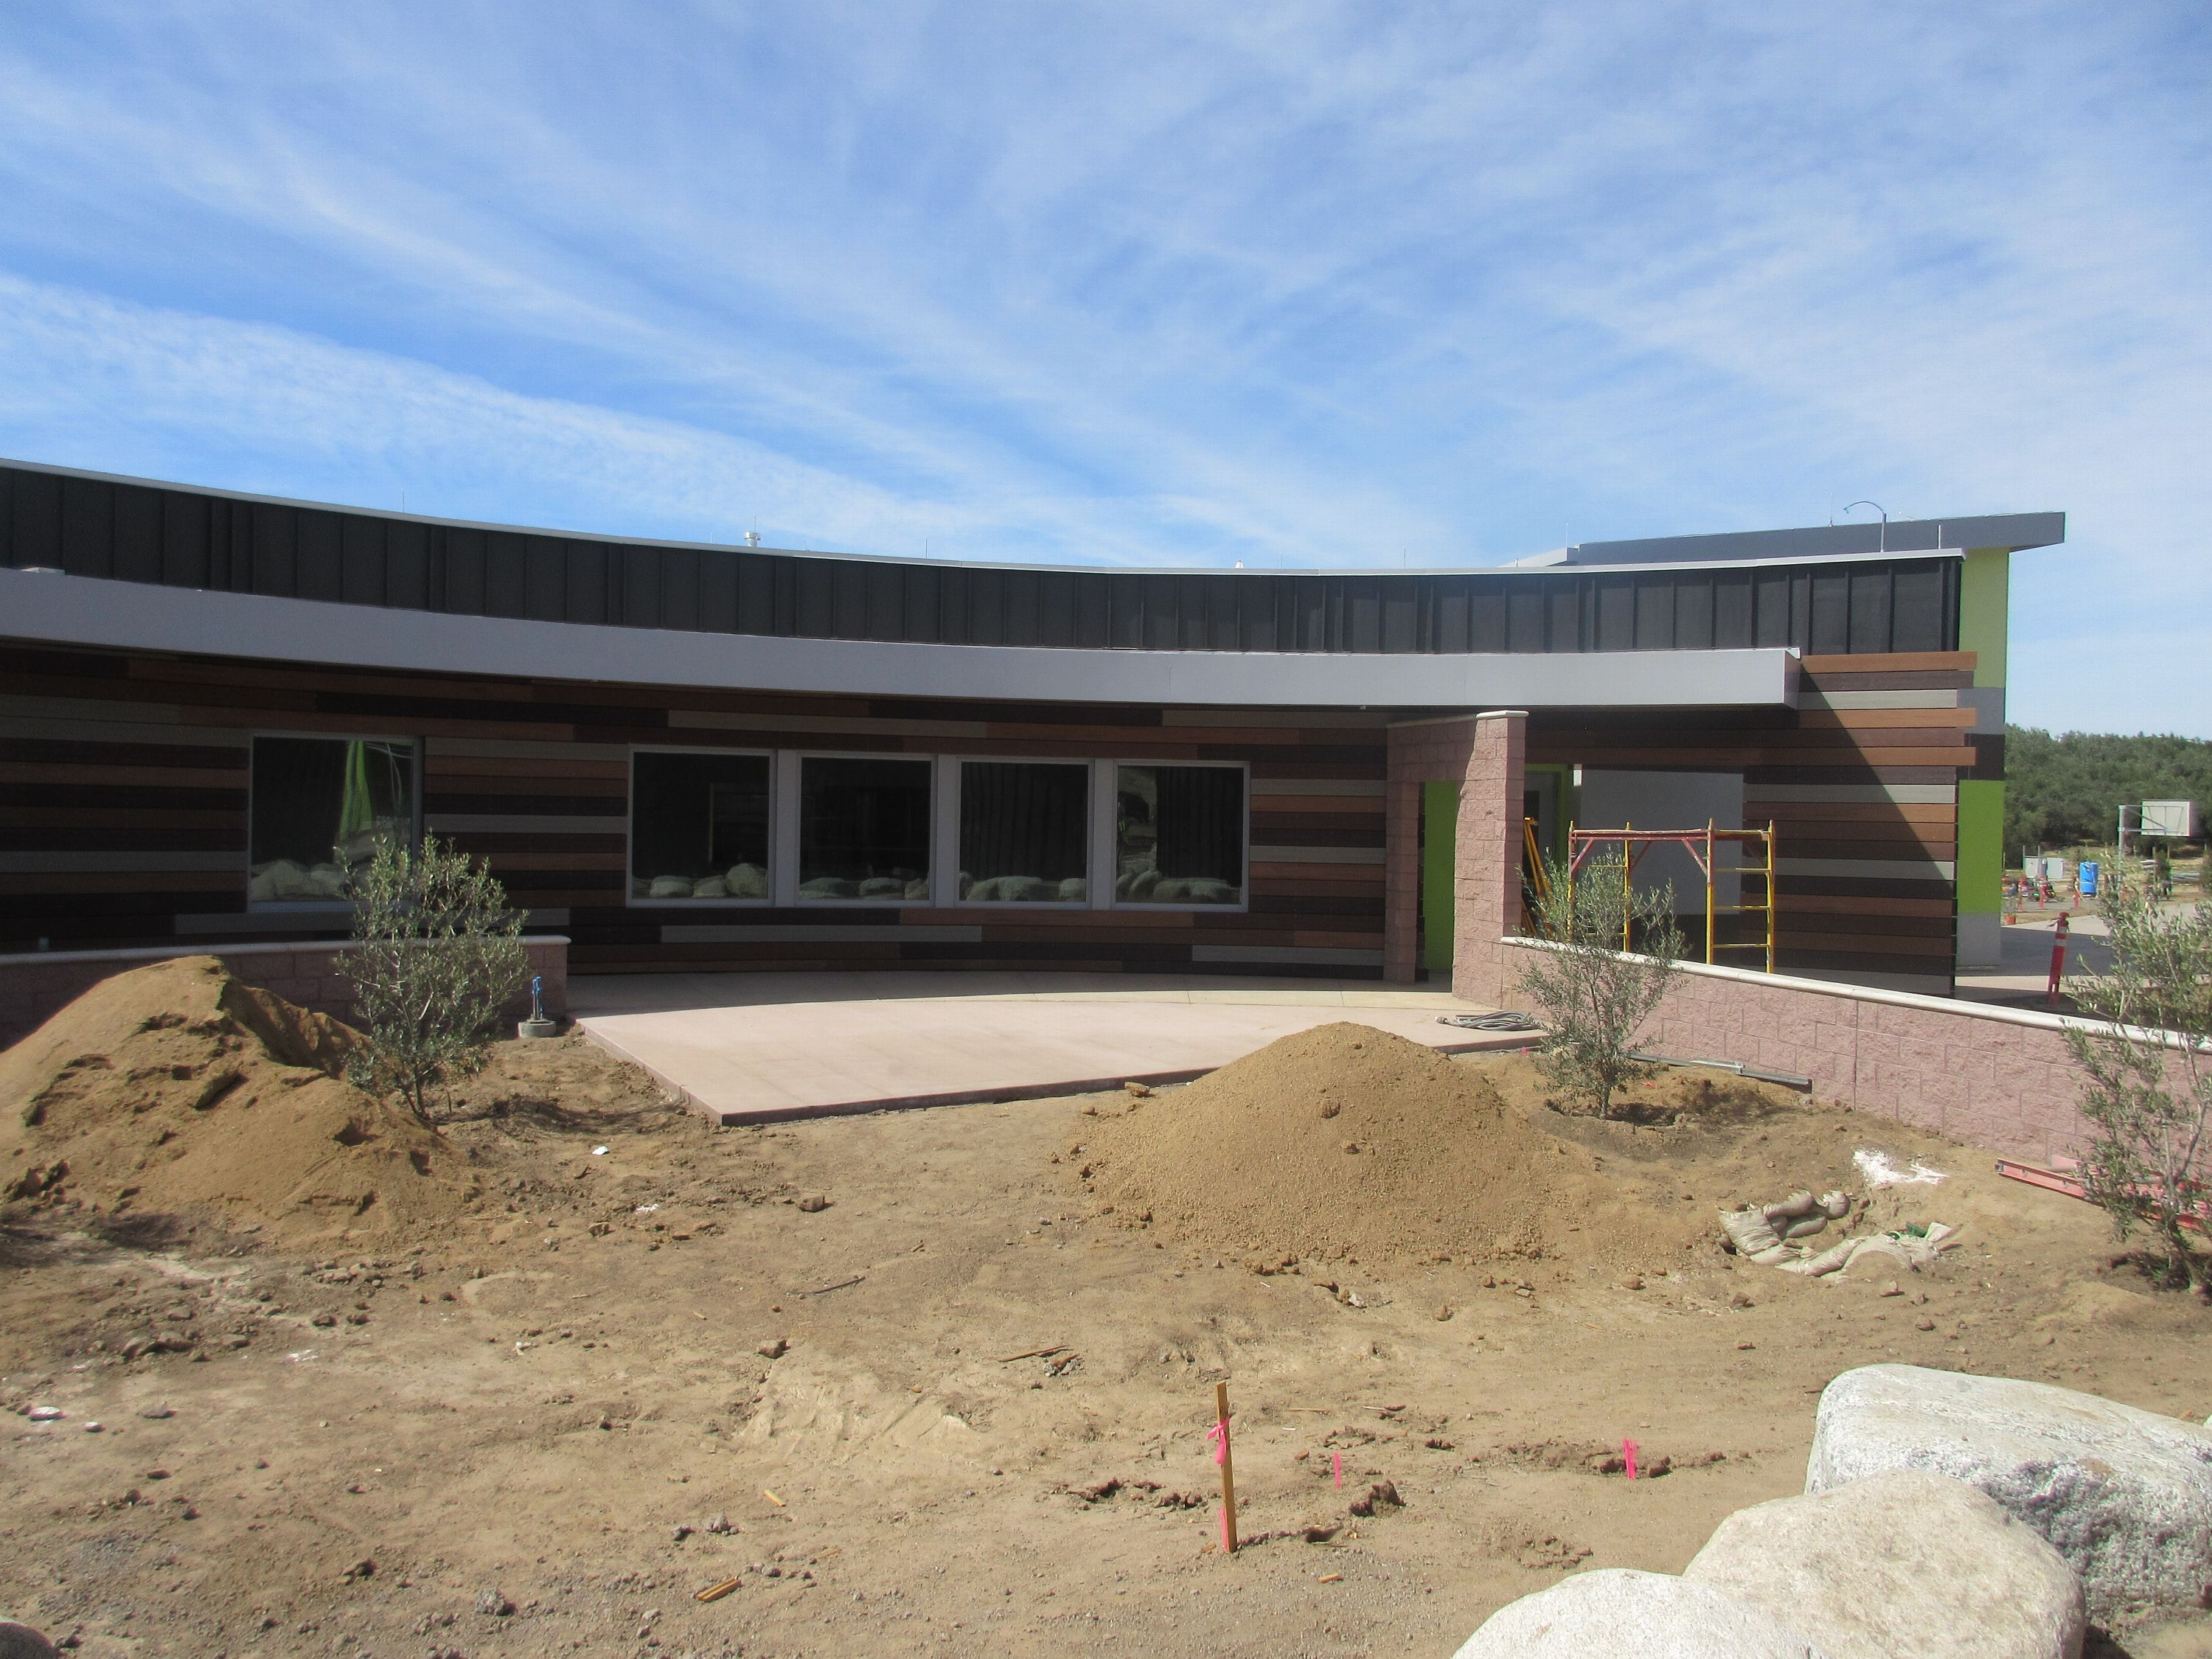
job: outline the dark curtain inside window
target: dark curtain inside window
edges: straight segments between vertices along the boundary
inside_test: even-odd
[[[1240,769],[1221,767],[1162,767],[1157,769],[1157,867],[1162,878],[1209,878],[1238,886],[1243,882],[1243,775]]]
[[[256,866],[283,858],[309,867],[332,860],[334,849],[343,847],[349,862],[364,856],[376,836],[394,834],[413,839],[413,751],[411,744],[331,738],[258,738],[253,740],[248,860]]]
[[[856,880],[887,876],[911,879],[926,876],[929,860],[931,797],[929,762],[824,759],[809,758],[804,762],[801,811],[801,882],[827,876]]]
[[[712,756],[641,753],[636,757],[632,806],[632,874],[641,877],[714,875],[742,862],[764,866],[768,862],[769,763],[765,757]]]
[[[1085,875],[1087,769],[1082,766],[1011,763],[967,763],[962,769],[960,867],[980,879],[1018,874],[1052,882]]]

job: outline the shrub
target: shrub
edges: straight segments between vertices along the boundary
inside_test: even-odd
[[[2185,911],[2162,910],[2138,883],[2117,893],[2105,906],[2112,960],[2104,973],[2069,976],[2066,988],[2081,1012],[2100,1024],[2067,1030],[2069,1047],[2087,1079],[2080,1107],[2094,1130],[2080,1172],[2085,1189],[2107,1212],[2121,1241],[2140,1224],[2152,1232],[2163,1255],[2158,1277],[2176,1289],[2207,1279],[2203,1264],[2190,1243],[2182,1223],[2201,1191],[2194,1184],[2212,1115],[2212,896]]]
[[[1636,1034],[1676,979],[1684,941],[1673,914],[1672,884],[1639,892],[1634,889],[1624,859],[1593,858],[1570,878],[1565,861],[1546,860],[1546,889],[1532,896],[1531,908],[1539,937],[1558,948],[1534,954],[1521,981],[1548,1033],[1534,1058],[1543,1074],[1565,1094],[1587,1103],[1601,1118],[1609,1115],[1615,1093],[1650,1070],[1629,1054]],[[1623,940],[1633,938],[1635,954],[1623,951]]]
[[[353,1080],[369,1092],[398,1097],[424,1122],[429,1121],[428,1095],[480,1070],[489,1046],[502,1026],[504,1004],[529,981],[528,958],[520,937],[522,922],[496,878],[456,850],[427,836],[418,849],[386,839],[349,883],[356,917],[343,971],[352,985],[368,1037],[349,1069]]]

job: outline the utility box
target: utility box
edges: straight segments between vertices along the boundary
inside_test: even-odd
[[[2192,800],[2147,800],[2142,803],[2140,832],[2146,836],[2160,836],[2183,840],[2196,840],[2198,836],[2197,804]]]

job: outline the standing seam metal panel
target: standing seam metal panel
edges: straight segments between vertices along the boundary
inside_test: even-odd
[[[1793,646],[1813,653],[1955,649],[1960,581],[1957,559],[1916,556],[1842,565],[1627,572],[1313,575],[1279,573],[1037,571],[894,563],[738,550],[673,548],[421,523],[342,510],[241,500],[0,467],[0,556],[13,566],[46,565],[96,577],[472,615],[792,636],[1006,646],[1304,653],[1576,652]]]

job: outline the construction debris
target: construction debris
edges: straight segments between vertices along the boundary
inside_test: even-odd
[[[1935,1260],[1954,1243],[1957,1228],[1942,1224],[1914,1224],[1880,1233],[1846,1238],[1818,1253],[1798,1240],[1815,1236],[1849,1215],[1852,1206],[1851,1195],[1836,1190],[1816,1198],[1802,1190],[1775,1204],[1720,1212],[1721,1224],[1737,1255],[1756,1263],[1816,1278],[1844,1272],[1861,1255],[1875,1255],[1911,1269]]]
[[[1862,1148],[1853,1153],[1853,1161],[1864,1179],[1869,1190],[1878,1190],[1890,1186],[1907,1184],[1938,1184],[1948,1177],[1920,1160],[1913,1161],[1909,1170],[1900,1170],[1888,1154],[1878,1150]]]

